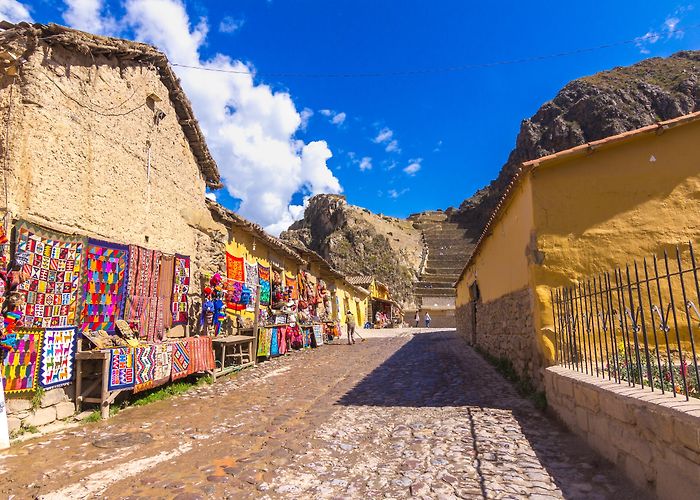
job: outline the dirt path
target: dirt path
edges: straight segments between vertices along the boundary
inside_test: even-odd
[[[586,446],[520,398],[502,378],[451,331],[422,333],[407,330],[371,335],[368,341],[351,346],[343,344],[297,353],[266,363],[211,386],[198,388],[181,397],[123,411],[113,419],[22,444],[0,455],[0,496],[20,498],[236,498],[403,497],[413,495],[434,498],[612,498],[618,500],[643,498],[609,465],[588,451]]]

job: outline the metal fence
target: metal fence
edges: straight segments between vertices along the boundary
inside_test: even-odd
[[[622,383],[683,396],[700,398],[700,373],[695,339],[700,333],[700,283],[698,278],[699,268],[692,244],[675,248],[675,255],[654,256],[639,263],[634,262],[611,272],[581,280],[578,285],[552,290],[552,299],[555,330],[556,362],[575,370]]]

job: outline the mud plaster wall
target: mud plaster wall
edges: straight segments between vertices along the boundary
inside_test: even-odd
[[[199,270],[222,270],[226,232],[223,226],[215,223],[205,205],[205,183],[157,70],[145,64],[74,53],[62,47],[50,48],[40,45],[23,65],[13,90],[7,77],[3,80],[0,95],[6,122],[11,93],[13,106],[9,128],[8,175],[8,207],[13,215],[65,232],[82,234],[120,243],[136,244],[168,253],[191,255],[194,284],[199,283]],[[166,114],[157,125],[154,121],[154,107],[147,104],[148,94],[156,94],[162,100],[154,105]],[[1,127],[3,147],[5,142],[5,127]]]

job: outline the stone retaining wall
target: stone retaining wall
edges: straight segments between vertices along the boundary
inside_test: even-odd
[[[541,369],[545,364],[537,348],[533,320],[533,298],[531,289],[527,288],[503,296],[491,302],[477,302],[475,311],[471,303],[457,307],[456,320],[458,332],[472,345],[480,348],[495,357],[509,359],[518,374],[529,379],[538,387],[543,388]],[[475,312],[476,321],[472,316]]]
[[[43,393],[39,401],[35,403],[32,398],[33,394],[20,397],[13,395],[6,395],[6,407],[8,415],[8,426],[11,434],[16,435],[24,429],[39,428],[55,422],[55,421],[68,419],[75,414],[75,404],[73,400],[73,386],[65,388],[60,388],[49,390]]]
[[[630,387],[576,372],[560,366],[547,368],[544,372],[548,405],[569,428],[584,439],[603,456],[620,467],[633,482],[652,491],[660,498],[676,499],[683,498],[697,498],[700,493],[700,400],[685,401],[684,397],[674,397],[645,389]]]

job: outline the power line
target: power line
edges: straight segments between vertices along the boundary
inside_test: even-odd
[[[673,35],[700,28],[700,23],[687,26],[682,29],[669,30],[662,33],[653,33],[631,39],[603,44],[595,46],[550,54],[507,60],[442,67],[405,70],[367,72],[315,73],[291,72],[273,72],[225,69],[194,65],[188,65],[176,63],[170,63],[176,67],[213,72],[254,76],[320,78],[366,78],[389,77],[416,76],[445,73],[458,72],[502,66],[522,64],[578,55],[622,46],[647,42],[655,43],[660,38],[664,36],[668,37]]]

